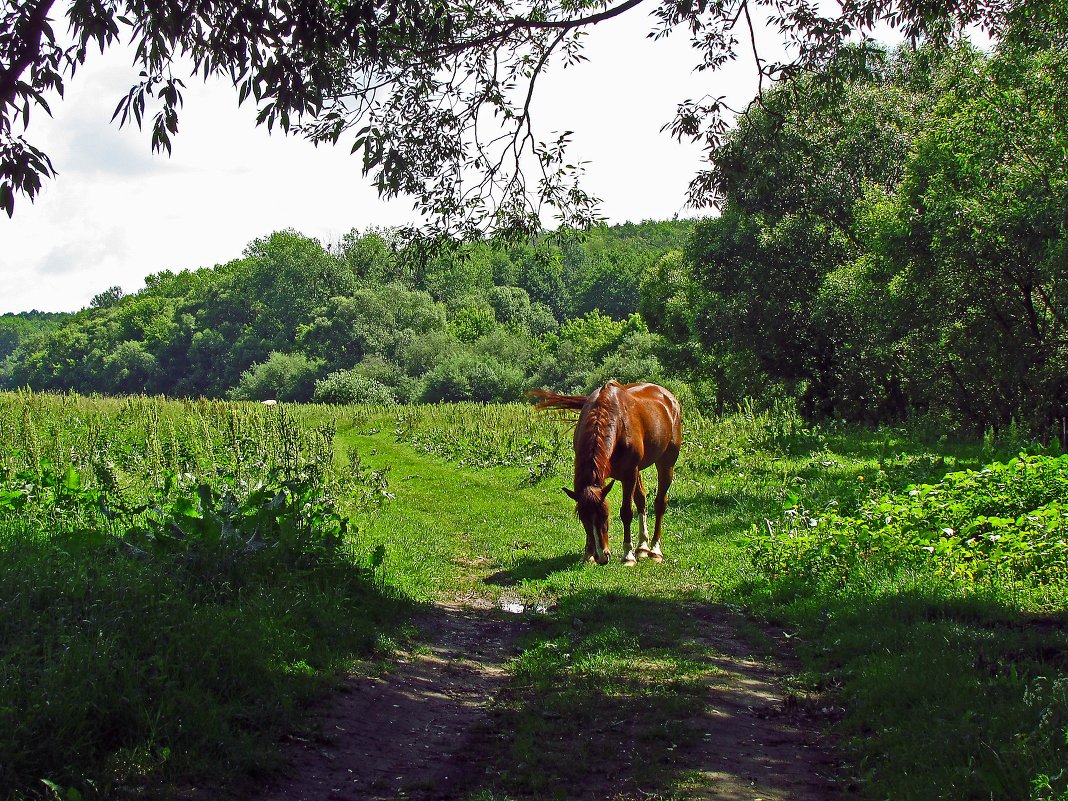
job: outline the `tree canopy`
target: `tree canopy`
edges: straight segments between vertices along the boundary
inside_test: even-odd
[[[651,329],[670,343],[661,360],[700,383],[711,404],[728,407],[745,399],[796,398],[811,417],[840,417],[880,424],[922,418],[943,430],[1016,426],[1040,436],[1062,435],[1068,410],[1068,269],[1065,254],[1068,226],[1068,89],[1068,20],[1062,11],[1020,24],[990,52],[960,44],[952,49],[904,48],[882,55],[871,71],[841,84],[830,98],[822,74],[799,76],[774,89],[743,117],[715,154],[726,202],[721,216],[698,223],[682,257],[666,258],[644,277],[640,308]]]
[[[248,244],[243,257],[213,268],[149,275],[142,290],[127,295],[115,287],[101,292],[86,309],[71,315],[0,315],[0,388],[116,393],[163,393],[170,395],[336,402],[518,400],[525,388],[540,385],[585,392],[610,377],[637,380],[661,376],[656,340],[636,314],[639,282],[668,249],[681,247],[693,223],[677,220],[595,228],[584,235],[574,233],[507,246],[478,243],[440,251],[429,261],[392,241],[390,231],[351,232],[330,248],[292,231],[281,231]],[[548,277],[565,274],[573,280],[547,292]]]
[[[843,74],[866,66],[870,48],[854,47],[849,65],[839,57],[845,42],[861,40],[878,25],[896,26],[909,38],[946,40],[970,24],[998,35],[1013,17],[1032,13],[1026,0],[954,0],[942,3],[916,3],[909,0],[849,0],[824,17],[809,0],[488,0],[484,2],[425,0],[199,0],[195,2],[127,0],[72,0],[58,9],[54,0],[33,0],[6,5],[0,15],[0,208],[12,215],[17,194],[32,198],[56,171],[48,155],[25,137],[32,112],[47,112],[92,51],[130,42],[138,77],[114,110],[116,119],[140,125],[150,118],[152,148],[167,151],[178,128],[185,71],[198,80],[218,75],[233,83],[239,101],[255,103],[258,122],[322,142],[343,143],[361,156],[362,167],[382,196],[410,195],[434,232],[472,238],[478,234],[540,230],[544,210],[551,210],[562,224],[584,226],[597,219],[597,200],[581,188],[582,163],[565,155],[570,132],[540,132],[532,119],[531,102],[540,74],[582,60],[582,37],[593,26],[644,5],[655,19],[650,36],[687,35],[694,47],[697,69],[713,70],[755,46],[755,28],[766,23],[790,48],[790,60],[779,63],[754,54],[762,84],[784,80],[836,60]],[[702,141],[713,152],[723,141],[730,114],[721,97],[680,99],[677,117],[666,125],[673,135]],[[714,164],[694,179],[690,196],[700,205],[718,198],[719,177]]]

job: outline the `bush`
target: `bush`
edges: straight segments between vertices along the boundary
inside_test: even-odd
[[[263,400],[272,399],[304,402],[311,399],[318,375],[324,365],[321,361],[310,359],[302,353],[290,354],[272,352],[266,361],[254,365],[243,373],[237,386],[230,391],[229,396],[235,400]]]
[[[417,402],[423,391],[423,384],[418,378],[408,375],[401,366],[378,356],[368,356],[353,368],[353,373],[383,385],[395,399],[397,403],[408,404]]]
[[[1049,587],[1068,585],[1068,505],[1064,501],[1068,487],[1068,456],[1021,456],[1006,463],[992,463],[982,470],[950,473],[937,483],[912,485],[905,491],[874,497],[853,515],[846,516],[831,508],[819,514],[806,510],[795,496],[783,522],[767,522],[768,530],[756,529],[752,543],[755,562],[770,576],[790,576],[827,585],[844,585],[853,574],[871,570],[929,569],[964,586],[976,586],[987,580],[1005,587],[1014,581]]]
[[[391,390],[378,380],[363,375],[356,369],[336,371],[315,382],[313,401],[320,403],[349,404],[362,403],[366,404],[393,405],[397,404],[397,399]]]
[[[470,353],[463,353],[448,359],[437,366],[426,375],[422,400],[429,403],[466,401],[489,402],[505,402],[519,400],[525,385],[525,375],[519,367],[502,364],[495,359]]]

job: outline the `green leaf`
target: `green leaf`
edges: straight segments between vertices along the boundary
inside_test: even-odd
[[[60,478],[60,486],[65,489],[71,492],[75,492],[81,488],[81,477],[77,470],[72,466],[68,466]]]
[[[202,518],[202,514],[198,506],[193,499],[183,496],[174,500],[171,509],[172,514],[177,517],[183,517],[193,519],[198,519]]]

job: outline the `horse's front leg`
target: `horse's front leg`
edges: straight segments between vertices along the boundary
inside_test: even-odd
[[[585,562],[592,564],[597,562],[597,551],[595,538],[596,534],[593,526],[584,523],[586,534],[585,557],[584,555]]]
[[[636,567],[637,561],[632,545],[631,534],[631,525],[633,517],[633,502],[635,491],[638,485],[636,479],[641,480],[636,470],[635,475],[622,481],[623,485],[623,497],[620,515],[624,530],[624,537],[622,559],[623,566]]]

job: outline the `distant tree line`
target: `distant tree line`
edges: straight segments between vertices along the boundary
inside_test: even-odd
[[[427,255],[395,243],[389,231],[352,232],[331,248],[293,231],[282,231],[249,244],[242,258],[211,268],[149,275],[143,289],[126,297],[118,287],[99,293],[87,308],[74,314],[50,317],[33,313],[0,317],[0,381],[4,387],[107,393],[135,393],[327,402],[506,401],[519,399],[525,389],[539,384],[582,392],[612,377],[631,380],[663,378],[655,338],[636,313],[640,280],[666,252],[681,246],[693,222],[673,221],[596,228],[584,235],[562,235],[513,246],[468,245]]]
[[[67,320],[71,315],[64,312],[49,313],[34,310],[20,313],[6,313],[0,316],[0,364],[4,364],[11,357],[22,342],[44,335]]]

